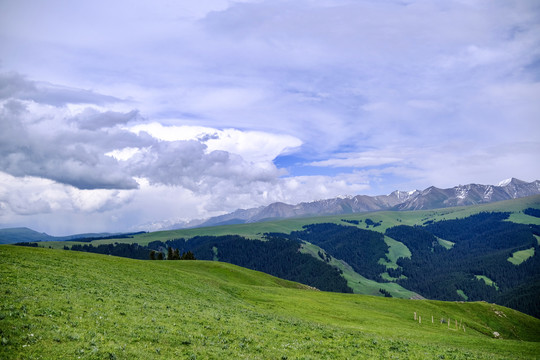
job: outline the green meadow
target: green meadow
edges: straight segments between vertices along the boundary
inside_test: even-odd
[[[540,358],[540,320],[507,308],[483,302],[467,303],[401,299],[315,291],[305,286],[225,263],[201,261],[143,261],[86,253],[49,249],[6,246],[0,246],[0,358],[7,359],[250,359],[530,359]]]
[[[476,278],[480,280],[483,280],[488,286],[492,286],[496,288],[497,291],[499,288],[497,284],[491,279],[486,276],[482,275],[475,275]]]
[[[518,265],[525,261],[531,257],[534,256],[535,252],[535,248],[531,246],[531,248],[519,251],[514,252],[511,257],[508,258],[508,261],[515,265]]]

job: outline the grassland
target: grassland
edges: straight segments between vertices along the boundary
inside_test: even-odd
[[[226,359],[333,359],[338,358],[393,359],[535,359],[540,355],[540,320],[506,308],[486,303],[465,303],[398,299],[314,291],[301,285],[224,263],[199,261],[142,261],[92,254],[48,249],[0,246],[0,359],[72,358],[91,359]],[[414,321],[414,311],[423,321]],[[451,322],[440,323],[441,317]],[[494,332],[501,334],[497,340]]]
[[[442,246],[449,250],[453,247],[455,243],[443,239],[437,238],[438,243]]]
[[[396,263],[399,258],[410,258],[412,254],[406,245],[387,236],[385,236],[384,241],[388,245],[389,249],[386,255],[386,259],[381,259],[379,262],[384,264],[387,268],[392,268],[394,269],[398,267],[397,263]]]
[[[455,292],[457,292],[459,296],[460,296],[466,301],[468,300],[468,296],[465,294],[463,290],[459,289]]]
[[[493,280],[486,276],[482,275],[475,275],[476,278],[480,280],[483,280],[488,286],[492,286],[497,290],[499,290],[499,288],[498,286]]]
[[[536,248],[532,247],[531,248],[519,251],[514,252],[510,258],[506,259],[514,265],[518,265],[525,261],[531,257],[535,255],[535,249]]]

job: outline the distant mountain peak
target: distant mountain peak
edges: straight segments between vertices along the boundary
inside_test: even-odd
[[[503,187],[510,185],[521,185],[528,184],[527,182],[516,178],[511,177],[513,178],[506,179],[500,182],[499,182],[498,186]]]

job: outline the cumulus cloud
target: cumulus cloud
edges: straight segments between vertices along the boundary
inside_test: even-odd
[[[125,140],[127,134],[117,134],[100,131],[93,133],[79,133],[66,126],[64,118],[59,118],[56,109],[43,108],[32,104],[33,112],[29,112],[28,105],[23,102],[15,100],[10,100],[1,105],[0,114],[0,150],[3,155],[0,159],[0,170],[16,176],[35,176],[50,179],[83,189],[96,188],[134,188],[138,185],[130,176],[126,176],[117,165],[115,160],[103,154],[103,146],[105,141]]]
[[[82,190],[71,186],[67,186],[51,180],[37,177],[26,176],[22,177],[16,177],[0,171],[0,208],[4,209],[3,217],[10,213],[17,215],[40,215],[60,211],[67,212],[71,211],[83,213],[92,212],[102,212],[117,209],[130,201],[133,192],[125,190]]]
[[[244,131],[229,128],[220,130],[215,128],[185,125],[181,126],[164,126],[158,123],[155,122],[151,123],[146,123],[130,127],[129,130],[138,133],[144,131],[161,140],[172,141],[196,139],[206,145],[208,151],[220,150],[235,154],[241,155],[244,160],[254,163],[267,162],[273,161],[278,155],[295,150],[302,145],[302,141],[294,136],[257,131]]]

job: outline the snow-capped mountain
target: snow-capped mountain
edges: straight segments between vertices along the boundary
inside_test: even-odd
[[[512,199],[540,194],[540,181],[536,181],[529,183],[513,178],[502,182],[497,185],[485,185],[475,184],[461,185],[448,189],[440,189],[432,186],[422,191],[415,197],[398,205],[397,204],[396,210],[415,210],[441,208],[447,207],[472,205],[492,202]]]
[[[294,205],[279,202],[257,208],[237,210],[231,213],[211,218],[197,226],[209,226],[258,222],[266,220],[310,216],[346,214],[386,210],[423,210],[456,206],[474,205],[523,197],[540,194],[540,181],[527,182],[512,178],[495,185],[484,185],[476,184],[460,185],[452,188],[442,189],[432,186],[422,191],[418,190],[410,191],[395,191],[388,195],[370,196],[365,195],[349,196],[340,196],[335,198],[301,203]]]

